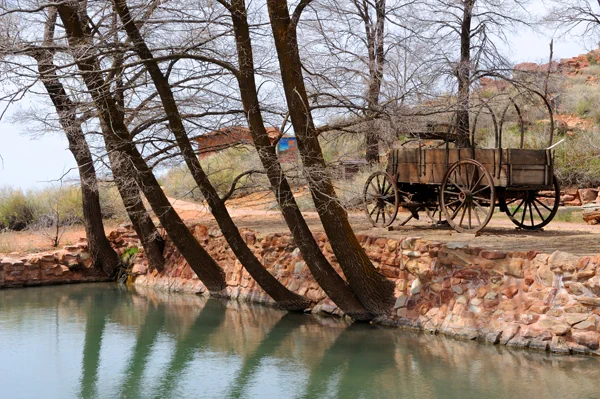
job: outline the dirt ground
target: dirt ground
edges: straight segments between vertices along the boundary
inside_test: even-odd
[[[356,234],[364,234],[394,238],[411,237],[419,237],[427,240],[447,243],[452,242],[462,242],[474,246],[500,250],[523,251],[536,250],[540,252],[549,253],[559,250],[581,255],[600,253],[600,226],[590,226],[581,221],[572,222],[554,221],[543,230],[534,232],[517,230],[510,220],[502,214],[496,214],[489,224],[478,236],[458,233],[447,226],[434,226],[425,215],[419,220],[411,220],[404,226],[395,225],[393,230],[373,228],[368,222],[363,212],[357,211],[349,213],[350,222]],[[261,193],[233,200],[227,203],[231,214],[239,227],[258,231],[264,234],[289,231],[279,211],[273,208],[274,202],[270,195]],[[34,232],[25,231],[0,234],[0,253],[29,253],[52,249],[48,239]],[[209,225],[216,225],[205,205],[174,199],[170,199],[179,213],[186,221],[203,223]],[[85,234],[82,226],[70,228],[63,237],[61,245],[73,243]],[[311,228],[315,232],[323,231],[317,212],[302,212]],[[117,227],[117,222],[106,225],[107,232]]]
[[[541,231],[532,232],[518,229],[504,214],[496,214],[488,225],[478,236],[458,233],[447,226],[434,226],[424,214],[419,221],[412,219],[404,226],[394,226],[393,230],[374,228],[368,222],[363,212],[358,211],[349,213],[350,222],[356,234],[366,234],[393,238],[418,237],[431,241],[447,242],[464,242],[470,245],[501,250],[524,251],[535,250],[546,253],[550,253],[559,250],[581,255],[600,253],[600,226],[590,226],[582,222],[570,222],[554,221]],[[264,210],[264,203],[272,203],[268,198],[263,198],[262,204],[258,199],[243,209],[237,204],[229,204],[231,213],[239,228],[251,229],[266,233],[289,231],[280,213],[276,210]],[[175,199],[173,203],[177,210],[189,220],[193,220],[212,225],[216,224],[204,206]],[[316,212],[303,212],[313,232],[324,231]],[[407,214],[399,214],[398,219]]]

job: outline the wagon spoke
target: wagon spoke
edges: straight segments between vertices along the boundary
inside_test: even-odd
[[[521,207],[526,201],[526,199],[523,199],[521,202],[514,211],[514,212],[510,215],[514,217]]]
[[[460,186],[452,179],[450,178],[448,179],[451,184],[452,184],[462,192],[464,192],[464,191],[461,186]]]
[[[545,218],[540,211],[537,205],[537,203],[536,205],[534,201],[533,205],[535,208],[542,221],[546,220],[545,219]]]
[[[451,202],[445,205],[448,207],[450,207],[455,204],[461,202],[460,199],[458,199],[456,200]],[[438,210],[437,207],[436,207],[434,212]]]
[[[383,194],[384,196],[388,194],[390,189],[392,188],[392,184],[390,183],[386,190],[385,190]]]
[[[542,202],[540,201],[536,198],[533,200],[535,201],[539,204],[543,206],[544,208],[550,212],[552,212],[552,209],[547,206]]]
[[[368,214],[371,216],[372,216],[376,209],[377,210],[379,208],[376,204],[373,208],[373,210]]]
[[[454,219],[457,215],[460,210],[464,205],[464,202],[460,202],[462,203],[455,209],[453,214],[452,215],[450,219]]]
[[[476,209],[474,211],[476,217],[478,222],[478,225],[481,225],[481,221],[477,211],[480,210],[485,214],[485,213],[482,207],[475,201],[472,202],[476,205]]]
[[[481,197],[477,196],[473,196],[473,198],[478,200],[481,201],[489,202],[490,199],[488,198]]]
[[[483,173],[479,178],[477,182],[472,186],[471,190],[476,188],[481,182],[485,176]]]
[[[476,186],[472,184],[476,181],[475,180],[477,172],[477,168],[475,166],[473,169],[473,174],[472,172],[471,178],[469,182],[469,190],[472,190]]]
[[[378,210],[377,215],[375,221],[375,223],[378,223],[381,211],[381,209],[378,205],[376,209]]]
[[[512,201],[506,202],[506,204],[507,206],[512,204],[517,201],[521,199],[522,198],[515,198],[511,200]]]
[[[377,188],[373,183],[372,181],[370,185],[369,184],[369,189],[375,190],[374,191],[374,195],[379,196],[380,193],[378,192]]]
[[[473,202],[480,211],[484,214],[488,213],[485,210],[477,201],[473,200]]]
[[[466,207],[463,207],[463,209],[461,217],[459,224],[460,227],[462,227],[462,222],[463,224],[464,217],[466,213],[467,209],[468,206],[464,206]]]
[[[523,210],[523,216],[522,214],[521,224],[524,224],[525,219],[527,210],[527,203],[526,203]],[[524,201],[525,203],[525,200]]]
[[[475,195],[487,189],[491,188],[491,186],[489,185],[486,186],[476,191],[472,192],[472,195]]]
[[[533,226],[535,225],[533,211],[532,206],[532,202],[529,202],[529,207],[530,215],[531,225]]]
[[[465,178],[463,178],[462,167],[462,165],[458,165],[460,166],[456,169],[459,170],[458,174],[460,179],[465,187],[469,185],[467,184],[469,183],[465,182]],[[467,178],[468,180],[468,176],[467,174]],[[466,169],[466,166],[465,167]],[[467,173],[468,175],[468,172]]]
[[[468,219],[469,229],[472,229],[472,216],[471,212],[472,208],[471,206],[468,206]]]

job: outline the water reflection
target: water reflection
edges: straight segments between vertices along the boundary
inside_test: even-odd
[[[322,319],[307,315],[287,314],[271,309],[148,290],[123,291],[112,285],[100,284],[0,291],[0,374],[2,378],[2,397],[89,398],[243,397],[354,398],[390,397],[415,398],[479,398],[539,396],[546,397],[596,397],[599,358],[563,357],[482,345],[367,325],[349,325],[341,319]],[[33,375],[39,380],[37,384],[30,383]]]

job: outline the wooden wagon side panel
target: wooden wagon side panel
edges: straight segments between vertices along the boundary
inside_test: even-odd
[[[423,161],[422,168],[424,172],[419,178],[419,183],[441,184],[446,172],[451,165],[461,160],[473,158],[473,153],[471,149],[424,149],[422,157]],[[502,161],[506,158],[506,150],[488,149],[476,149],[474,159],[481,163],[492,176],[495,186],[501,186],[505,187],[508,183],[508,169],[506,163]]]
[[[511,187],[528,186],[551,186],[553,182],[553,162],[552,155],[550,150],[536,150],[514,149],[508,149],[506,162],[509,169],[509,173],[510,179],[509,183]]]

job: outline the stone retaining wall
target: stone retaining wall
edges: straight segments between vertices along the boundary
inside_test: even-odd
[[[91,260],[85,240],[81,240],[77,245],[67,246],[61,250],[24,256],[12,254],[0,260],[0,288],[8,288],[87,282],[108,281],[106,275],[102,272],[91,268]]]
[[[462,243],[441,244],[412,237],[397,240],[359,235],[359,240],[380,272],[395,283],[395,307],[386,315],[374,321],[386,325],[418,329],[431,333],[522,348],[530,348],[563,353],[600,354],[600,256],[576,256],[562,252],[543,254],[536,252],[502,252],[470,247]],[[0,260],[0,288],[106,280],[102,273],[93,270],[85,241],[61,250],[19,258],[7,257]],[[244,239],[271,273],[289,289],[313,300],[312,312],[343,316],[342,312],[326,296],[315,281],[289,234],[259,235],[251,231],[243,231]],[[270,304],[274,303],[257,285],[236,259],[219,230],[197,225],[191,228],[195,236],[227,273],[227,286],[221,295],[234,299]],[[168,290],[204,294],[206,289],[168,238],[165,250],[166,264],[164,272],[149,269],[142,249],[134,258],[131,272],[136,285]],[[141,246],[132,229],[120,228],[108,235],[121,255],[127,248]],[[339,272],[339,268],[325,234],[319,234],[315,237],[325,255]]]
[[[358,236],[359,240],[381,273],[396,283],[396,304],[387,316],[378,318],[375,322],[391,326],[406,327],[462,338],[515,347],[548,350],[559,353],[576,353],[600,355],[600,255],[579,257],[566,253],[541,254],[535,251],[523,252],[502,252],[470,247],[462,243],[445,244],[425,241],[419,238],[390,239],[365,236]],[[286,234],[273,234],[262,236],[248,230],[242,235],[258,257],[274,276],[291,290],[307,297],[315,303],[311,311],[340,315],[341,311],[325,295],[313,278],[290,236]],[[228,286],[223,294],[234,299],[272,304],[272,300],[261,290],[237,260],[218,230],[210,230],[205,226],[198,225],[191,230],[226,272]],[[167,260],[164,272],[148,271],[143,255],[133,268],[136,285],[179,291],[205,293],[206,289],[169,241],[165,252]],[[322,250],[335,267],[339,269],[326,236],[320,233],[316,238]],[[125,246],[138,245],[130,240]]]

